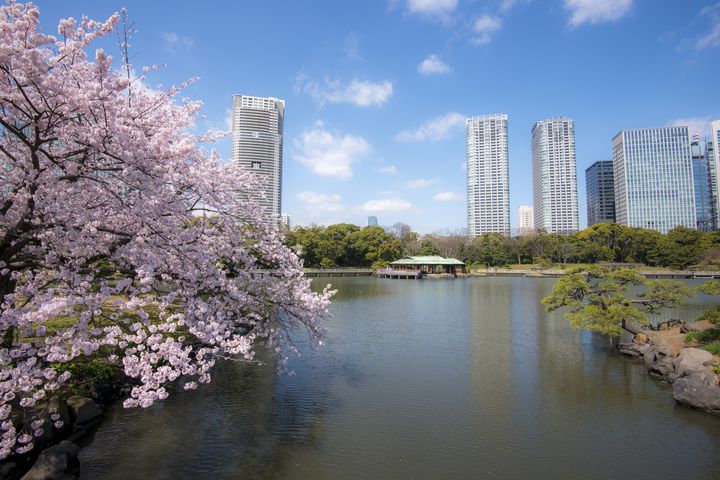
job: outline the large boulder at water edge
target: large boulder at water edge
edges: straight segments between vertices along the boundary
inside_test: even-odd
[[[667,378],[674,374],[674,371],[672,355],[672,348],[667,345],[653,345],[644,352],[644,363],[647,370],[651,373],[662,377]]]
[[[720,388],[717,384],[717,375],[709,373],[695,373],[678,379],[673,386],[673,396],[678,403],[695,408],[701,409],[711,413],[720,415]]]
[[[69,408],[70,412],[74,419],[75,423],[84,424],[91,422],[102,415],[101,411],[98,407],[91,399],[77,396],[69,397],[66,403]]]
[[[632,342],[628,343],[620,343],[618,346],[618,352],[623,355],[629,356],[635,358],[640,357],[644,357],[645,352],[651,348],[651,346],[645,343],[639,343]]]
[[[80,466],[78,455],[80,448],[74,443],[67,441],[63,441],[58,444],[48,448],[41,452],[32,468],[22,477],[22,480],[69,480],[79,478]]]
[[[703,373],[711,371],[708,366],[713,362],[713,355],[708,351],[696,348],[684,348],[673,361],[673,365],[675,370],[674,378],[678,378],[696,373]]]

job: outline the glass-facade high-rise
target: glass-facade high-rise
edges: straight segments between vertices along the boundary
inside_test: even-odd
[[[284,117],[285,101],[271,97],[267,98],[242,95],[234,95],[233,100],[232,133],[232,160],[253,173],[261,180],[262,186],[254,191],[249,192],[249,196],[262,207],[265,217],[280,222],[281,202]]]
[[[715,199],[715,222],[716,228],[720,228],[720,185],[717,183],[720,182],[720,120],[711,122],[711,128],[712,138],[708,145],[708,150],[712,150],[708,154],[710,159],[712,157],[712,173],[714,176],[714,184],[713,182]]]
[[[620,131],[612,140],[613,162],[615,185],[616,222],[621,224],[655,230],[664,233],[679,225],[696,229],[696,218],[695,197],[690,139],[687,126],[668,127],[627,130]]]
[[[550,233],[570,234],[578,231],[579,227],[576,162],[575,131],[573,120],[565,117],[556,117],[547,120],[536,122],[532,129],[532,160],[534,223],[536,229],[542,229]]]
[[[486,233],[499,233],[510,236],[509,166],[508,143],[508,117],[504,114],[495,114],[472,117],[466,120],[467,146],[467,210],[468,234],[473,237]]]
[[[604,222],[615,222],[615,204],[614,187],[613,164],[612,160],[597,161],[585,170],[586,178],[587,216],[588,226]]]
[[[699,140],[699,135],[696,134],[691,143],[691,149],[693,169],[693,176],[695,195],[696,221],[696,229],[706,232],[716,229],[716,217],[715,210],[716,196],[714,164],[714,159],[707,154],[707,151],[703,151],[702,144]]]

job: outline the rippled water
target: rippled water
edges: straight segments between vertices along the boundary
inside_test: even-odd
[[[263,367],[226,363],[216,370],[213,382],[193,392],[179,392],[149,410],[113,408],[82,449],[83,477],[90,479],[156,478],[161,479],[212,478],[245,479],[277,478],[298,479],[434,479],[497,478],[501,479],[720,478],[720,418],[676,406],[669,388],[647,377],[643,366],[608,352],[607,339],[571,329],[560,314],[546,314],[538,302],[550,292],[554,280],[513,278],[404,281],[363,278],[332,279],[339,292],[331,308],[334,315],[326,346],[292,361],[296,376],[277,376],[271,361]],[[695,316],[707,306],[700,300],[681,309],[688,316]]]

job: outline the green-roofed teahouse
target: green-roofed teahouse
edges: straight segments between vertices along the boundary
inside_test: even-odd
[[[459,273],[465,273],[465,264],[461,261],[454,258],[446,258],[439,256],[407,256],[401,259],[391,262],[390,267],[395,270],[418,270],[426,274],[433,274],[438,273],[438,266],[442,267],[442,273],[456,275]]]

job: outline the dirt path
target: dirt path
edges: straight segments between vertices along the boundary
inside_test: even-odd
[[[672,347],[673,355],[677,355],[681,349],[690,346],[685,341],[685,334],[680,333],[680,327],[675,327],[667,330],[657,331],[644,331],[643,333],[651,339],[655,345],[666,345]],[[701,321],[696,323],[703,329],[710,328],[714,326],[707,321]]]

